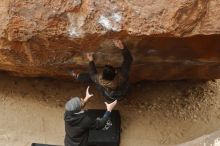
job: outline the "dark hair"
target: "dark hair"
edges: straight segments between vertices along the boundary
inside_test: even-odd
[[[114,79],[116,74],[115,68],[110,65],[105,65],[105,67],[104,67],[102,75],[103,79],[108,80],[110,81]]]

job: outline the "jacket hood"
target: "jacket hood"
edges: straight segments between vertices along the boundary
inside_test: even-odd
[[[70,111],[66,111],[64,115],[64,121],[69,122],[71,122],[71,124],[79,123],[84,117],[85,115],[84,111],[83,113],[75,113]]]

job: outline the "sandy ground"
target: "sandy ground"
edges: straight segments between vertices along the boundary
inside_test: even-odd
[[[180,81],[158,82],[142,82],[133,86],[133,90],[129,97],[118,104],[117,109],[121,111],[122,121],[121,146],[168,146],[182,143],[212,132],[220,128],[220,79],[213,81]],[[32,142],[46,143],[63,145],[64,133],[64,123],[63,119],[64,107],[64,103],[72,96],[83,96],[87,85],[71,82],[73,81],[66,81],[38,78],[24,78],[10,77],[6,75],[0,74],[0,146],[30,146]],[[92,90],[96,96],[93,98],[87,106],[87,108],[104,108],[103,99],[98,94],[92,86]]]

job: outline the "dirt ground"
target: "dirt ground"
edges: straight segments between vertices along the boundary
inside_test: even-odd
[[[174,145],[185,142],[214,131],[220,128],[220,80],[215,80],[211,81],[178,81],[152,82],[146,81],[133,85],[133,90],[129,97],[118,104],[117,108],[121,111],[122,121],[121,146],[167,146]],[[0,146],[30,146],[32,142],[55,144],[63,145],[64,133],[64,123],[63,119],[64,107],[64,103],[72,96],[84,96],[86,84],[80,84],[75,82],[40,78],[26,78],[10,77],[0,73]],[[91,88],[95,95],[86,108],[104,108],[103,99],[96,91],[94,87]]]

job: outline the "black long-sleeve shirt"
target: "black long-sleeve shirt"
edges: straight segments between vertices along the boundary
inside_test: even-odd
[[[127,48],[123,49],[122,48],[123,62],[119,70],[120,70],[120,71],[125,78],[128,78],[131,66],[133,60],[132,56],[130,52]]]
[[[130,52],[127,48],[125,48],[120,51],[122,51],[123,61],[123,62],[118,70],[119,72],[120,73],[121,73],[124,78],[127,79],[129,75],[130,68],[133,60],[132,56]],[[93,76],[98,74],[94,61],[90,61],[89,64],[89,73],[92,78]]]
[[[113,100],[118,99],[125,95],[128,89],[128,83],[127,83],[131,66],[133,60],[132,56],[130,52],[127,48],[125,48],[121,50],[123,58],[123,61],[121,65],[117,70],[118,73],[117,74],[115,78],[115,81],[112,81],[114,85],[118,87],[117,92],[114,92],[115,89],[111,90],[111,91],[106,88],[105,85],[102,84],[103,79],[100,78],[101,74],[97,72],[96,66],[94,62],[95,61],[90,61],[89,64],[89,73],[81,73],[76,80],[88,82],[87,81],[93,82],[95,83],[98,90],[106,99],[111,98],[110,102],[111,101],[115,101]],[[111,82],[110,80],[109,82]]]

